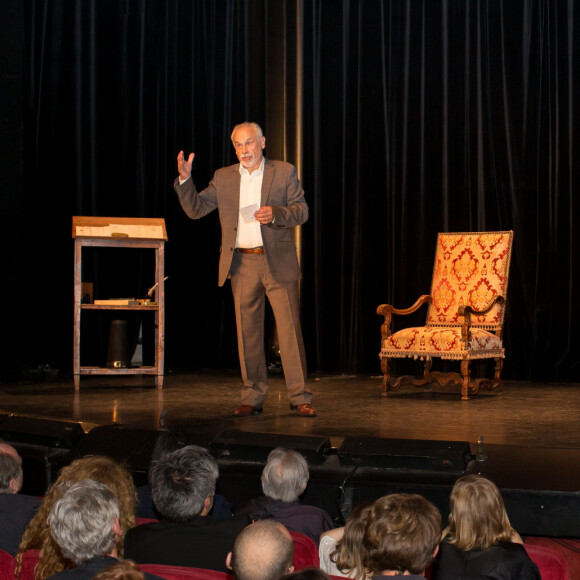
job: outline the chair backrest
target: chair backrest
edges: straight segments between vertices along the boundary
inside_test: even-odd
[[[538,567],[542,580],[569,580],[570,577],[568,564],[563,555],[547,547],[530,545],[524,545],[524,546],[530,558]]]
[[[294,531],[290,531],[295,546],[293,564],[295,570],[299,570],[310,567],[319,567],[320,562],[318,548],[315,542],[309,537],[304,534]],[[187,575],[193,570],[205,570],[196,568],[184,568],[173,566],[164,566],[169,570],[175,570],[177,574],[182,569]],[[167,578],[168,577],[143,567],[154,566],[159,567],[163,565],[145,564],[138,567],[143,570]],[[138,518],[138,524],[147,523],[150,521],[158,521],[145,518]],[[222,576],[212,576],[212,578],[225,578],[229,576],[221,572],[214,572]],[[199,576],[190,576],[191,577],[199,578]],[[210,578],[208,575],[203,578]],[[33,578],[25,580],[35,580]],[[210,570],[209,573],[215,573]]]
[[[135,525],[137,526],[142,525],[149,523],[155,523],[159,521],[158,519],[145,517],[136,517],[136,521]]]
[[[206,569],[156,564],[139,564],[138,566],[141,571],[156,575],[168,580],[233,580],[234,577],[224,572]]]
[[[209,570],[197,568],[193,568],[155,564],[140,564],[139,567],[142,571],[157,575],[169,580],[191,579],[204,580],[224,580],[234,578],[223,572]],[[319,567],[320,562],[318,548],[315,542],[309,537],[299,532],[289,531],[292,537],[295,545],[293,564],[296,571],[311,567]]]
[[[318,547],[312,539],[304,534],[293,531],[289,531],[294,541],[295,547],[293,564],[296,571],[306,568],[313,567],[319,567],[320,563]]]
[[[4,551],[0,550],[0,580],[13,580],[14,559],[11,554]]]
[[[513,231],[500,232],[458,233],[439,233],[437,244],[431,290],[433,300],[428,309],[426,326],[460,326],[463,320],[458,315],[458,306],[467,305],[482,311],[497,294],[506,298],[513,237]],[[471,326],[496,331],[503,328],[505,305],[496,305],[487,314],[480,316],[472,316]]]

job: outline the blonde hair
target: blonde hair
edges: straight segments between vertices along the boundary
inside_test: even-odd
[[[19,580],[22,571],[23,555],[27,550],[39,550],[39,559],[35,571],[35,580],[42,580],[67,568],[73,568],[74,564],[63,556],[62,552],[52,536],[47,522],[48,516],[53,506],[61,497],[60,484],[75,483],[85,479],[91,479],[107,486],[118,502],[120,512],[119,523],[123,534],[129,529],[135,526],[135,515],[137,496],[132,477],[128,470],[110,458],[102,456],[87,456],[74,461],[69,465],[62,468],[58,478],[52,485],[35,515],[29,523],[23,535],[16,558],[15,579]],[[123,539],[122,536],[116,546],[120,558],[123,554]]]
[[[341,540],[337,542],[335,549],[331,551],[329,556],[331,561],[335,563],[337,568],[341,573],[357,580],[363,580],[372,575],[365,565],[364,560],[364,551],[363,540],[369,512],[372,505],[371,502],[360,504],[353,509],[347,520]]]
[[[500,491],[494,483],[479,475],[466,475],[456,481],[450,496],[450,507],[449,524],[443,532],[443,537],[446,541],[462,551],[483,550],[501,542],[510,541],[515,532],[511,526]]]

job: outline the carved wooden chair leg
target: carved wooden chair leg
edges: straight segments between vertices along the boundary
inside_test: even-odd
[[[381,385],[381,395],[385,397],[387,396],[390,378],[389,368],[390,364],[390,359],[386,358],[381,358],[381,369],[383,373],[383,379]]]
[[[495,358],[495,366],[494,377],[495,383],[494,388],[498,388],[500,391],[502,387],[501,377],[501,373],[503,368],[503,363],[504,359],[497,357],[499,358]]]
[[[430,384],[431,382],[431,375],[432,359],[430,358],[425,358],[424,365],[424,370],[423,377],[424,375],[425,384]]]
[[[469,400],[469,395],[468,397],[469,392],[470,378],[470,360],[462,360],[461,365],[462,382],[461,391],[461,400]]]

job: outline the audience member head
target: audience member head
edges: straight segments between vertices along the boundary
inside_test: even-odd
[[[116,543],[121,533],[119,522],[119,509],[117,501],[106,485],[89,479],[85,479],[71,485],[64,484],[59,488],[63,496],[53,505],[48,517],[48,524],[52,536],[61,549],[65,557],[72,561],[78,566],[85,564],[97,556],[117,556]]]
[[[130,560],[121,560],[95,575],[92,580],[145,580],[145,576],[143,572],[140,571],[136,563]]]
[[[314,567],[304,568],[298,571],[293,572],[285,575],[280,578],[280,580],[331,580],[331,577],[321,569]]]
[[[275,500],[280,500],[286,503],[291,503],[297,500],[304,491],[306,487],[309,477],[309,471],[307,463],[303,456],[295,450],[278,447],[271,451],[268,456],[267,461],[262,473],[261,480],[263,493],[268,497]]]
[[[136,491],[131,474],[126,469],[110,458],[102,456],[88,456],[73,461],[70,465],[63,467],[57,479],[48,491],[41,505],[25,530],[19,549],[15,574],[18,580],[22,567],[22,554],[29,549],[36,549],[40,551],[38,564],[35,570],[36,580],[42,580],[61,571],[66,567],[71,567],[71,563],[64,558],[59,547],[51,536],[47,521],[48,516],[53,506],[61,497],[60,488],[61,484],[73,484],[84,479],[90,479],[105,484],[117,501],[120,513],[119,520],[121,530],[123,534],[135,525]],[[120,557],[123,553],[123,540],[121,536],[117,544],[117,552]]]
[[[156,462],[169,453],[186,446],[186,437],[182,434],[169,431],[161,431],[157,437],[152,453],[150,461],[149,473],[148,476],[150,481],[152,467]]]
[[[342,538],[336,545],[335,549],[330,554],[330,558],[336,565],[339,570],[350,577],[362,580],[368,576],[369,572],[365,565],[365,556],[363,540],[367,523],[368,515],[372,506],[371,502],[358,505],[353,509],[346,522]]]
[[[4,453],[10,455],[11,455],[16,458],[20,457],[17,450],[11,445],[10,444],[5,442],[5,441],[0,440],[0,453]]]
[[[219,473],[217,464],[213,458],[206,449],[194,445],[190,445],[167,454],[152,464],[150,472],[150,481],[152,498],[156,508],[163,517],[174,522],[187,522],[193,520],[197,515],[206,516],[212,506],[216,483]]]
[[[442,532],[447,541],[463,551],[478,550],[484,550],[503,541],[510,541],[515,533],[508,518],[500,491],[494,483],[479,475],[467,475],[458,479],[453,487],[450,498],[449,526]]]
[[[393,494],[378,499],[369,510],[368,519],[364,540],[366,552],[366,565],[376,574],[391,572],[417,574],[422,574],[433,559],[437,551],[441,535],[441,516],[437,508],[422,496],[415,494]]]
[[[286,528],[274,519],[266,519],[255,522],[243,529],[238,535],[235,542],[233,552],[228,555],[226,565],[232,569],[234,577],[238,580],[276,580],[283,575],[293,571],[294,543],[292,537]]]
[[[16,449],[7,443],[0,442],[0,494],[17,494],[22,487],[23,482],[22,461]]]

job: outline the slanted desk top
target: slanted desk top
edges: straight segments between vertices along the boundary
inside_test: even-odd
[[[74,288],[74,335],[73,368],[75,390],[79,391],[80,375],[127,375],[131,374],[154,375],[158,390],[163,388],[164,368],[165,304],[164,293],[164,247],[167,237],[164,218],[126,218],[73,216],[73,234],[75,250]],[[151,311],[154,318],[154,345],[155,361],[154,365],[129,368],[117,368],[81,366],[80,355],[81,313],[87,310],[102,310]],[[155,296],[154,303],[120,304],[111,304],[107,302],[103,304],[85,304],[81,303],[82,287],[82,251],[84,247],[130,248],[139,249],[153,249],[155,254]]]
[[[72,238],[101,238],[124,239],[159,240],[168,241],[164,218],[130,218],[108,217],[82,216],[73,216],[73,221]]]

